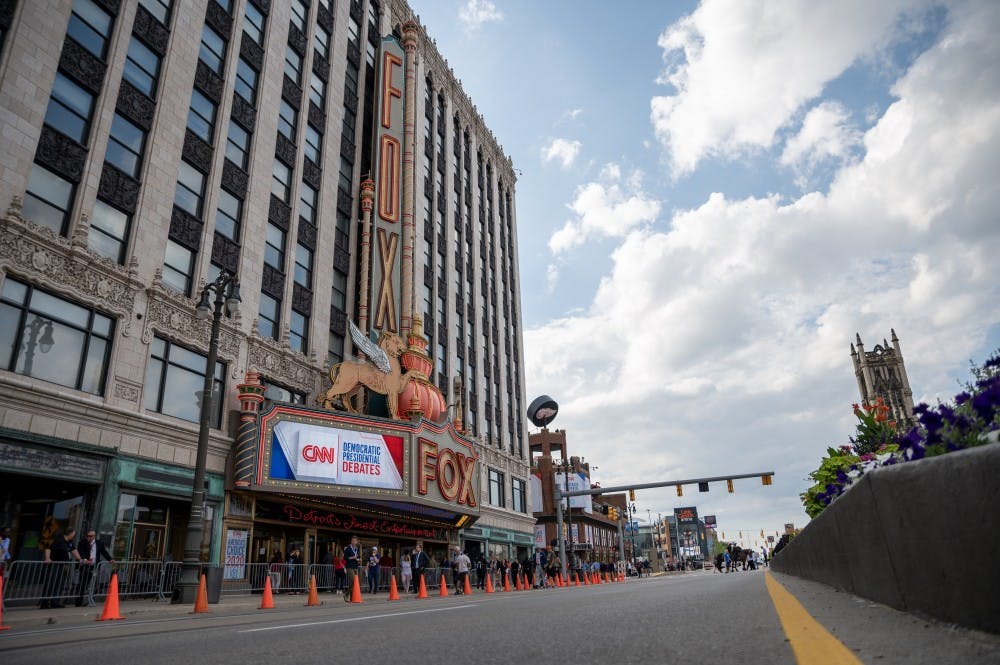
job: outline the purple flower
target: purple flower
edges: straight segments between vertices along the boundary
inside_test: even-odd
[[[971,397],[968,392],[963,391],[955,396],[955,400],[957,405],[961,405],[968,401]]]
[[[988,359],[983,365],[983,369],[986,369],[995,367],[1000,368],[1000,355],[994,356]]]

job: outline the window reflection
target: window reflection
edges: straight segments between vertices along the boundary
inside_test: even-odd
[[[181,347],[161,338],[155,338],[146,377],[144,407],[153,411],[195,422],[200,421],[201,395],[203,390],[207,360],[205,356]],[[225,363],[217,362],[215,370],[210,426],[219,428],[224,398]]]

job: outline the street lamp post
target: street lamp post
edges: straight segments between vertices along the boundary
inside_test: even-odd
[[[200,300],[196,308],[196,317],[203,320],[212,315],[209,347],[200,410],[198,438],[190,514],[186,534],[182,572],[174,591],[173,603],[194,603],[199,584],[200,553],[204,527],[205,481],[209,434],[213,404],[212,396],[214,384],[220,330],[223,313],[228,317],[237,313],[241,302],[238,278],[223,271],[214,282],[206,285],[202,291]],[[214,292],[214,301],[210,299]]]

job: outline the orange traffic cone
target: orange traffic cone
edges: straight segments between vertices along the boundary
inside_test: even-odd
[[[492,582],[492,574],[487,573],[485,583],[485,593],[494,593],[495,591]]]
[[[439,591],[439,597],[445,597],[449,595],[445,575],[442,573],[440,580]]]
[[[273,597],[270,574],[269,573],[265,580],[265,582],[262,597],[262,601],[259,609],[274,609],[274,604]]]
[[[209,611],[208,607],[207,596],[206,577],[203,572],[200,577],[199,586],[195,601],[193,613],[206,613]]]
[[[109,584],[108,591],[101,617],[98,619],[99,621],[124,619],[125,617],[121,616],[119,612],[119,597],[117,573],[113,573]]]
[[[608,572],[605,572],[604,575],[604,583],[609,583],[611,582],[610,575]]]
[[[315,576],[314,574],[310,576],[310,586],[306,606],[320,606],[321,603],[318,597],[318,590],[316,584]]]
[[[520,575],[519,575],[514,574],[514,588],[517,592],[522,590],[521,579]]]
[[[359,576],[355,574],[351,592],[350,601],[352,603],[363,603],[360,587]]]
[[[399,596],[396,581],[395,576],[396,575],[392,574],[390,580],[390,584],[388,600],[391,601],[400,600]]]
[[[600,573],[598,572],[599,573],[594,573],[595,584],[602,584],[603,582]]]
[[[3,595],[3,577],[4,576],[0,575],[0,631],[8,630],[12,627],[3,625],[2,620],[2,615],[3,605],[2,601]]]
[[[471,585],[468,574],[465,575],[463,593],[466,595],[472,595],[472,590]]]
[[[510,592],[511,590],[510,583],[509,574],[505,571],[503,575],[503,592]]]
[[[574,579],[573,586],[579,587],[580,585],[580,581],[579,577],[575,572],[573,575],[573,581]]]
[[[555,586],[558,588],[563,586],[562,583],[561,576],[557,576],[554,578],[555,582]]]
[[[419,588],[417,599],[424,599],[428,598],[424,576],[421,573],[418,590]]]
[[[526,574],[522,574],[522,590],[530,590],[530,585],[529,583],[527,574],[525,573]]]

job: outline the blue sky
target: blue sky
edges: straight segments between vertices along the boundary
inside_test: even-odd
[[[696,502],[702,514],[717,514],[721,532],[773,530],[808,521],[797,498],[827,446],[847,443],[854,426],[849,404],[859,399],[848,350],[857,332],[869,348],[897,330],[916,400],[948,399],[968,373],[968,360],[981,361],[1000,344],[1000,226],[997,222],[1000,134],[1000,7],[990,2],[734,0],[645,3],[411,0],[411,5],[520,173],[516,191],[528,399],[545,392],[561,403],[557,426],[568,431],[571,451],[599,467],[592,476],[606,485],[774,469],[774,487],[738,482],[736,494],[644,491],[637,502],[641,516]]]

